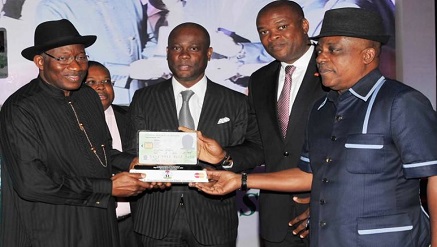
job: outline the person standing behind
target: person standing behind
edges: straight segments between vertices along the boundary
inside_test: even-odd
[[[269,3],[259,11],[256,24],[260,39],[267,52],[276,60],[252,74],[249,83],[249,99],[257,119],[262,141],[264,145],[265,167],[266,172],[272,172],[297,167],[304,139],[304,134],[308,116],[314,101],[326,93],[322,86],[315,62],[316,55],[314,47],[308,37],[309,24],[305,17],[300,5],[292,1],[286,1],[282,0]],[[261,236],[266,247],[288,247],[307,246],[307,242],[292,234],[292,228],[288,226],[288,221],[302,213],[309,206],[295,203],[292,198],[298,194],[280,193],[261,189],[259,203],[260,230]],[[288,75],[288,67],[292,65],[292,75]],[[289,85],[286,81],[288,76],[292,77]]]
[[[102,104],[94,91],[86,86],[82,86],[88,67],[88,59],[84,49],[93,44],[96,39],[94,35],[81,36],[70,21],[63,19],[41,23],[35,30],[34,45],[22,51],[23,57],[34,62],[39,70],[39,76],[19,89],[6,100],[0,112],[0,139],[4,160],[2,164],[2,221],[0,235],[0,245],[4,247],[39,246],[49,247],[70,246],[93,246],[118,247],[119,243],[113,196],[124,197],[137,195],[148,188],[151,184],[140,181],[141,175],[124,172],[112,176],[112,165],[126,171],[137,162],[134,155],[124,154],[112,149],[110,133],[105,123]]]
[[[218,140],[222,146],[231,146],[245,142],[252,147],[247,153],[242,152],[234,155],[234,159],[246,164],[261,164],[262,160],[261,150],[262,148],[257,131],[256,122],[250,119],[247,96],[210,81],[205,75],[205,70],[213,52],[210,46],[210,36],[204,27],[195,23],[184,23],[175,27],[170,33],[168,38],[167,57],[168,65],[173,74],[172,78],[158,84],[141,89],[136,92],[129,109],[132,126],[129,130],[130,145],[126,150],[133,153],[137,153],[137,131],[141,130],[158,131],[177,131],[180,125],[193,129],[198,129]],[[134,230],[141,235],[143,246],[183,246],[198,247],[202,246],[235,247],[237,234],[238,220],[235,194],[220,197],[208,196],[196,190],[189,188],[187,184],[172,186],[168,191],[152,191],[142,194],[133,208]],[[189,107],[192,119],[190,125],[178,121],[179,113],[182,107],[183,95],[187,93],[193,93],[189,99]],[[222,158],[208,165],[200,162],[201,166],[213,168]]]
[[[126,142],[126,132],[129,121],[127,107],[112,105],[114,98],[114,92],[112,84],[110,72],[103,64],[95,61],[88,61],[88,72],[84,83],[92,88],[97,92],[102,103],[105,115],[105,119],[112,137],[112,144],[113,148],[122,151],[122,141]],[[118,224],[121,247],[131,247],[140,246],[140,242],[133,230],[133,223],[131,215],[130,205],[129,201],[124,198],[117,198],[117,203],[116,212]]]
[[[323,88],[317,72],[314,47],[308,37],[309,24],[305,17],[300,5],[292,1],[282,0],[269,3],[260,10],[257,16],[256,24],[260,39],[265,49],[276,60],[252,73],[249,82],[249,100],[251,107],[251,114],[255,115],[262,141],[266,172],[272,172],[297,167],[304,139],[304,134],[308,116],[311,108],[315,100],[323,96],[327,90]],[[288,225],[289,221],[298,216],[309,207],[304,204],[299,204],[293,201],[294,196],[304,196],[309,194],[294,194],[260,190],[259,210],[261,239],[266,247],[286,247],[308,246],[308,242],[292,234],[293,228]],[[253,168],[255,163],[246,166],[233,159],[233,147],[223,148],[233,161],[233,168],[227,169],[236,172]],[[223,152],[218,149],[210,153],[217,159],[223,156]],[[199,159],[207,161],[213,160],[209,157],[203,158],[202,153]],[[290,73],[286,72],[290,67]]]

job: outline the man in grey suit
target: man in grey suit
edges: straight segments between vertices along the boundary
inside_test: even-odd
[[[237,152],[232,158],[242,164],[261,164],[263,159],[262,154],[262,149],[255,120],[250,119],[249,110],[249,104],[246,96],[210,81],[205,75],[205,70],[213,52],[210,46],[210,38],[206,29],[196,23],[183,23],[173,29],[168,37],[167,58],[169,67],[173,74],[172,78],[161,83],[138,90],[135,94],[130,107],[131,126],[128,136],[131,141],[126,150],[135,154],[137,150],[136,142],[138,130],[163,131],[177,131],[180,124],[179,114],[183,104],[182,93],[188,90],[194,92],[189,101],[189,108],[194,126],[184,126],[199,130],[218,141],[223,146],[232,146],[244,143],[248,148],[243,152]],[[189,188],[187,184],[179,185],[176,184],[164,191],[152,191],[142,194],[133,208],[134,230],[140,234],[144,246],[195,246],[235,247],[236,242],[238,223],[236,202],[234,194],[219,197],[209,196],[195,189]],[[216,164],[200,163],[203,167],[217,168]],[[220,162],[221,156],[217,161],[219,168],[224,162]]]

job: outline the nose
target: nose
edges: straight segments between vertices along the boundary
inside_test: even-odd
[[[320,64],[326,61],[327,59],[326,55],[322,52],[320,51],[319,51],[316,58],[316,63]]]
[[[103,81],[99,81],[98,83],[97,81],[95,88],[98,90],[103,90],[105,87]]]
[[[71,70],[79,70],[81,69],[81,65],[80,63],[75,60],[77,59],[73,59],[71,63],[69,65],[68,63],[68,68]]]
[[[279,35],[277,31],[272,31],[269,33],[268,40],[271,41],[278,39]]]
[[[189,50],[182,49],[179,54],[179,58],[180,57],[184,59],[186,59],[190,57],[190,55],[188,51]]]

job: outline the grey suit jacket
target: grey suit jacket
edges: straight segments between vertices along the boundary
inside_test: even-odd
[[[305,131],[307,120],[311,107],[315,100],[325,95],[325,90],[322,86],[320,78],[315,74],[317,71],[315,60],[316,55],[314,52],[312,58],[309,64],[301,86],[299,90],[293,105],[290,116],[286,139],[282,138],[277,115],[277,93],[279,72],[281,65],[279,61],[274,61],[255,72],[251,75],[249,85],[249,99],[252,112],[256,117],[264,149],[266,172],[272,172],[297,167],[303,144]],[[261,234],[263,238],[274,242],[278,242],[283,240],[289,230],[288,223],[291,219],[298,215],[306,209],[308,205],[299,205],[293,202],[292,198],[293,194],[268,191],[261,191],[260,196],[260,224]]]
[[[178,206],[182,192],[190,228],[199,242],[206,245],[221,244],[235,240],[237,235],[238,219],[234,193],[226,196],[212,196],[204,194],[195,189],[191,189],[186,185],[173,186],[164,192],[158,191],[148,191],[139,198],[133,209],[134,219],[134,230],[149,237],[160,239],[164,237],[170,229]],[[249,104],[246,96],[208,80],[207,88],[198,126],[198,130],[201,130],[203,134],[216,140],[223,146],[232,146],[246,142],[253,146],[251,154],[247,157],[238,157],[245,163],[254,163],[262,161],[261,146],[256,126],[249,124]],[[160,131],[165,130],[177,131],[178,123],[176,106],[171,81],[170,79],[161,83],[138,90],[134,96],[130,108],[130,117],[132,126],[129,130],[130,144],[125,151],[136,153],[136,134],[138,130]],[[218,124],[219,120],[226,117],[230,118],[229,122]]]

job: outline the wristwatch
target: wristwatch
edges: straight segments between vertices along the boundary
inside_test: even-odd
[[[247,174],[246,172],[242,172],[241,175],[242,175],[241,180],[241,188],[239,188],[243,191],[247,191],[248,187],[247,189]]]
[[[229,169],[232,168],[233,164],[232,158],[231,158],[230,154],[226,152],[225,156],[224,157],[220,163],[217,164],[221,166],[221,167],[225,169]]]

